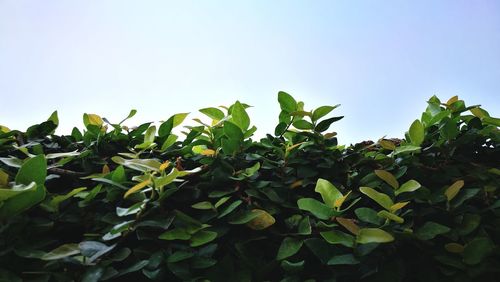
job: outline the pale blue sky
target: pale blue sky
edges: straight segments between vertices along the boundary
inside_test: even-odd
[[[283,89],[306,103],[306,108],[324,105],[342,104],[335,114],[347,116],[331,128],[338,132],[341,144],[388,136],[401,137],[410,124],[425,108],[427,98],[435,94],[444,99],[457,94],[469,104],[481,104],[494,115],[500,116],[500,1],[228,1],[38,1],[0,0],[0,124],[23,130],[30,125],[45,120],[53,110],[58,110],[61,121],[59,132],[68,133],[74,124],[82,127],[83,112],[100,114],[113,121],[121,120],[133,107],[139,111],[130,124],[166,119],[176,112],[192,112],[191,118],[200,117],[199,108],[231,103],[238,99],[254,106],[249,111],[259,135],[273,132],[279,110],[275,95]]]

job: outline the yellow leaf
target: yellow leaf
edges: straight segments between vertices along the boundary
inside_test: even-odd
[[[329,139],[334,137],[338,134],[335,132],[330,132],[332,133],[328,133],[324,134],[324,138],[327,139]]]
[[[159,169],[160,171],[164,171],[170,164],[170,161],[166,161],[160,165]]]
[[[141,182],[137,184],[130,189],[124,194],[124,198],[126,198],[131,194],[135,193],[142,189],[148,185],[151,184],[151,180],[149,179],[146,180]]]
[[[258,212],[259,214],[258,216],[247,223],[247,226],[254,230],[260,230],[265,229],[274,224],[275,222],[275,218],[265,211],[263,210],[257,209],[253,209],[252,212]]]
[[[475,116],[481,119],[485,117],[486,116],[484,112],[479,108],[473,108],[469,110],[471,111],[470,112]]]
[[[455,253],[462,253],[464,249],[464,246],[460,244],[456,243],[449,243],[444,246],[444,247],[448,252]]]
[[[354,221],[353,219],[349,219],[338,217],[336,219],[339,224],[340,224],[353,234],[356,235],[358,234],[360,229]]]
[[[0,125],[0,132],[6,133],[10,131],[10,129],[4,126]]]
[[[301,142],[296,144],[295,144],[289,147],[287,147],[286,151],[288,152],[301,145],[306,142]]]
[[[291,190],[292,189],[293,189],[297,188],[301,186],[303,182],[303,180],[298,180],[294,182],[290,185]]]
[[[100,173],[105,174],[106,174],[110,173],[110,169],[108,165],[106,163],[102,168],[102,172]]]
[[[211,156],[215,155],[215,151],[211,149],[204,149],[200,154],[207,156]]]
[[[89,124],[98,126],[102,126],[103,122],[102,118],[98,115],[94,114],[87,114],[88,118]]]
[[[347,194],[341,197],[336,199],[334,202],[334,208],[339,209],[340,209],[342,205],[346,199],[352,191],[349,191]]]
[[[450,98],[446,103],[447,106],[449,106],[457,101],[458,101],[458,96],[454,96]]]
[[[8,178],[9,178],[8,174],[4,172],[4,171],[0,169],[0,187],[7,187],[8,185]]]
[[[395,144],[392,141],[381,139],[378,142],[378,144],[383,148],[389,150],[395,150],[396,148]]]
[[[384,181],[395,189],[397,189],[399,188],[399,184],[393,174],[384,170],[374,170],[375,174]]]
[[[405,202],[400,202],[395,204],[390,207],[390,211],[393,212],[394,212],[402,208],[408,204],[409,204],[409,201]]]
[[[451,201],[458,193],[464,185],[464,181],[462,180],[458,180],[446,189],[445,194],[446,197],[448,201]]]

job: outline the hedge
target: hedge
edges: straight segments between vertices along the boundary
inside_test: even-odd
[[[181,126],[188,114],[179,112],[161,123],[145,123],[131,129],[122,123],[136,114],[135,109],[118,124],[94,114],[83,114],[84,131],[75,127],[70,135],[55,135],[59,121],[56,111],[44,122],[31,126],[24,132],[0,126],[0,281],[365,281],[496,281],[500,271],[500,149],[499,121],[478,105],[468,106],[456,96],[443,103],[435,96],[430,98],[425,112],[411,124],[403,139],[383,139],[346,146],[338,145],[335,132],[329,131],[330,126],[343,117],[331,115],[337,106],[323,106],[310,111],[286,92],[278,92],[278,100],[281,110],[275,132],[257,141],[251,139],[257,128],[252,125],[244,103],[200,109],[195,126]]]

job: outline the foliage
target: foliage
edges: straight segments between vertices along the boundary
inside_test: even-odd
[[[237,102],[229,107],[204,108],[199,111],[209,120],[194,119],[198,125],[184,127],[184,140],[178,139],[179,129],[188,113],[175,114],[160,124],[146,123],[130,129],[122,124],[137,113],[134,109],[122,122],[114,123],[96,114],[83,114],[85,130],[73,129],[71,135],[60,136],[53,134],[59,122],[56,111],[47,121],[31,126],[25,133],[0,126],[0,281],[118,281],[123,280],[198,281],[495,281],[500,268],[499,130],[500,121],[478,106],[467,106],[455,96],[443,104],[437,97],[432,97],[425,112],[411,124],[404,140],[384,138],[375,143],[369,141],[345,147],[337,144],[336,133],[328,131],[331,125],[343,117],[328,117],[337,106],[323,106],[311,111],[287,93],[279,92],[278,99],[281,110],[274,134],[257,141],[251,139],[256,129],[251,123],[246,104]]]

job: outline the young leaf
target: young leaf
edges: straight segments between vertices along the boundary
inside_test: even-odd
[[[410,180],[406,182],[400,187],[400,188],[395,191],[395,194],[396,196],[402,193],[415,191],[421,187],[420,183],[415,180]]]
[[[311,198],[302,198],[297,201],[297,206],[298,204],[299,209],[311,212],[313,215],[320,219],[326,220],[331,218],[334,214],[335,216],[335,211],[331,208],[315,199]]]
[[[462,180],[458,180],[450,186],[445,190],[445,195],[449,203],[459,192],[463,187],[464,185],[464,181]]]
[[[391,206],[395,205],[394,204],[390,197],[385,194],[379,192],[369,187],[360,187],[360,192],[361,192],[369,197],[387,210],[390,210]]]
[[[409,133],[410,139],[412,144],[416,146],[420,146],[424,140],[424,127],[420,121],[421,120],[415,120],[410,127]]]
[[[317,181],[315,189],[315,192],[320,193],[324,203],[328,206],[333,208],[334,206],[335,208],[335,201],[343,196],[341,192],[331,183],[327,180],[319,178]]]
[[[322,106],[318,108],[313,111],[312,119],[314,122],[318,120],[329,113],[340,105],[341,104],[338,104],[334,106]]]
[[[245,109],[242,104],[238,101],[233,105],[231,114],[232,118],[232,120],[236,125],[240,127],[242,131],[246,131],[248,128],[250,124],[250,119]]]
[[[219,109],[211,107],[209,108],[205,108],[198,110],[202,113],[206,115],[214,120],[220,121],[221,120],[225,117],[224,113]]]
[[[298,129],[305,130],[309,130],[314,128],[313,124],[305,120],[296,120],[298,121],[293,122],[293,126]]]
[[[384,170],[374,170],[375,174],[384,181],[395,189],[397,189],[399,188],[399,184],[397,180],[394,176],[393,174]]]
[[[124,194],[123,198],[127,198],[130,195],[139,191],[152,183],[150,179],[147,179],[137,184],[131,188]]]
[[[401,224],[404,223],[404,219],[392,213],[385,210],[382,210],[378,212],[377,215],[382,218],[388,219]]]
[[[37,156],[29,159],[22,165],[15,178],[15,183],[20,184],[28,185],[32,182],[36,182],[38,185],[42,185],[45,183],[45,179],[47,174],[47,165],[45,157],[42,154]]]
[[[377,228],[364,228],[359,231],[355,241],[361,244],[374,243],[385,243],[394,241],[394,237],[389,233],[381,229]]]
[[[278,94],[278,101],[282,110],[288,112],[286,113],[290,113],[293,112],[297,110],[297,103],[295,99],[292,96],[285,92],[281,91]]]

